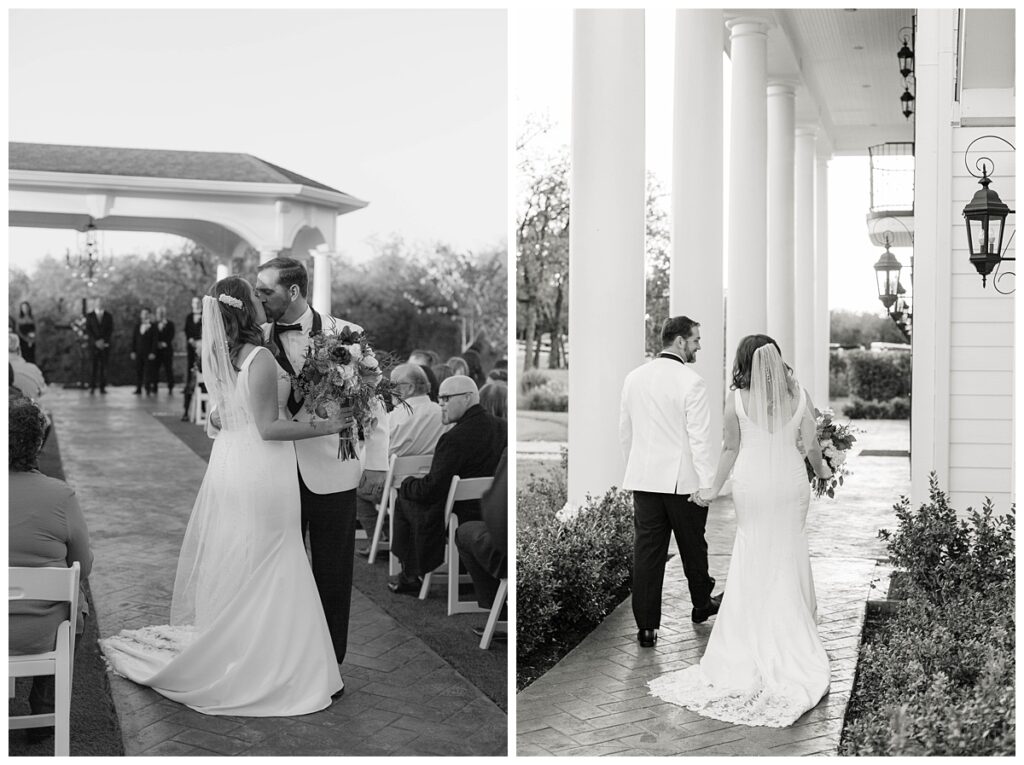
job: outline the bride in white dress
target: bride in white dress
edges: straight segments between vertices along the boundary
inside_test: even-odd
[[[289,392],[288,378],[265,346],[260,326],[265,320],[263,308],[250,285],[238,276],[220,280],[203,300],[202,368],[204,380],[222,421],[183,541],[174,587],[169,624],[127,631],[100,641],[110,667],[117,673],[200,712],[213,715],[284,716],[312,713],[330,705],[332,695],[343,687],[330,636],[300,532],[300,498],[293,441],[338,432],[349,423],[344,419],[297,423],[278,416]]]
[[[765,335],[751,335],[739,342],[733,374],[734,394],[725,407],[723,451],[708,501],[718,495],[732,470],[737,529],[723,602],[700,664],[656,678],[649,683],[652,694],[712,718],[745,725],[786,727],[816,705],[830,686],[829,662],[816,627],[816,604],[805,527],[810,491],[804,464],[804,454],[820,478],[830,474],[817,441],[812,403],[783,361],[776,342]]]

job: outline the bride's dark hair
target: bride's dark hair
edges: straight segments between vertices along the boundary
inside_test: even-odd
[[[769,336],[761,334],[754,334],[742,338],[737,348],[733,367],[731,389],[749,389],[754,354],[758,348],[771,344],[778,351],[781,359],[782,354],[777,342]],[[792,368],[783,362],[786,370],[787,384],[790,393],[794,393],[795,381]]]
[[[228,276],[214,284],[208,294],[218,300],[218,305],[223,321],[231,362],[237,372],[239,368],[238,354],[245,344],[260,346],[267,346],[252,300],[252,286],[239,276]],[[242,303],[240,308],[220,300],[220,295],[225,295]]]

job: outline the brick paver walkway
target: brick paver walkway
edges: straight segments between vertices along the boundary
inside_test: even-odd
[[[888,573],[876,563],[885,554],[876,530],[895,526],[891,508],[901,493],[909,493],[909,461],[905,458],[856,456],[863,449],[907,449],[909,437],[908,423],[887,421],[862,424],[869,432],[861,435],[849,465],[854,472],[835,500],[812,501],[808,522],[813,571],[819,610],[819,629],[831,662],[832,680],[829,694],[793,726],[783,729],[741,726],[709,719],[650,695],[646,684],[654,677],[695,663],[701,657],[715,620],[695,625],[689,619],[691,605],[678,555],[668,565],[664,590],[663,620],[656,648],[640,648],[635,640],[636,628],[628,598],[568,656],[517,696],[517,755],[835,755],[852,684],[866,600],[873,595],[872,583]],[[718,581],[716,592],[729,588],[726,580],[735,528],[735,515],[731,501],[718,500],[712,508],[707,529],[711,573]]]
[[[127,755],[495,755],[507,752],[507,715],[421,641],[360,593],[354,590],[348,654],[341,670],[347,687],[344,696],[322,712],[293,718],[212,717],[200,714],[113,674],[111,684]],[[44,404],[55,415],[67,481],[75,487],[89,526],[95,561],[90,581],[101,635],[167,621],[178,550],[206,464],[157,421],[150,412],[180,413],[181,400],[162,391],[157,399],[134,397],[130,388],[113,388],[106,397],[53,389]]]

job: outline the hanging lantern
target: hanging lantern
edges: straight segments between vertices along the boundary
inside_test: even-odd
[[[874,265],[879,299],[887,311],[891,309],[898,298],[899,280],[902,265],[889,249],[889,241],[887,237],[884,251]]]
[[[987,168],[982,165],[982,178],[978,181],[982,187],[965,207],[963,213],[966,223],[971,263],[982,277],[984,287],[989,276],[1002,259],[1001,254],[1006,218],[1011,211],[994,190],[989,188],[991,181],[987,174]]]

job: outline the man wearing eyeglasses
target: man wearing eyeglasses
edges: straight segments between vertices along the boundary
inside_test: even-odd
[[[390,378],[407,406],[397,406],[388,416],[388,426],[390,431],[389,454],[401,457],[405,456],[433,454],[439,439],[446,427],[443,423],[441,407],[429,399],[430,383],[422,368],[415,363],[403,363],[392,369]],[[373,535],[378,514],[377,507],[381,499],[384,478],[383,471],[364,470],[364,479],[377,477],[376,481],[367,480],[365,483],[375,486],[374,491],[364,491],[364,481],[360,484],[356,494],[357,519],[369,538]],[[363,557],[369,557],[368,545],[356,552]],[[386,539],[386,527],[382,539]]]
[[[468,478],[493,476],[507,442],[507,422],[491,415],[480,406],[477,386],[469,376],[456,375],[445,379],[441,384],[438,397],[444,424],[453,424],[452,428],[438,439],[430,471],[426,476],[405,478],[400,488],[395,512],[392,551],[401,561],[403,571],[388,585],[393,593],[418,594],[424,574],[437,568],[444,560],[445,542],[444,505],[453,475]],[[479,500],[457,502],[454,509],[460,522],[481,519]]]

